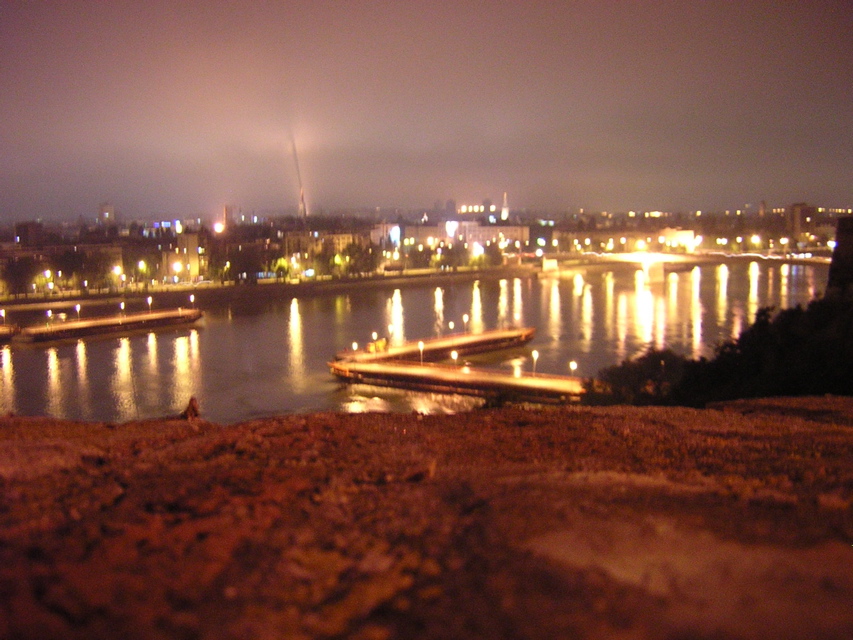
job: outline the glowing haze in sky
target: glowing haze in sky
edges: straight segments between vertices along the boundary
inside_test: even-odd
[[[599,0],[570,2],[314,1],[284,2],[0,1],[0,221],[94,216],[101,201],[111,201],[125,218],[212,215],[228,203],[250,212],[296,208],[299,193],[291,143],[295,138],[309,208],[372,206],[430,207],[436,200],[499,201],[507,190],[512,208],[707,210],[805,201],[826,206],[853,205],[853,4],[849,1],[636,2]]]

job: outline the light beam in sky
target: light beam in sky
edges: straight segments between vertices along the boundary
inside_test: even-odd
[[[304,191],[299,162],[295,138],[292,134],[291,139],[295,166],[299,189],[299,209],[298,214],[300,218],[307,217],[308,212],[304,196]]]

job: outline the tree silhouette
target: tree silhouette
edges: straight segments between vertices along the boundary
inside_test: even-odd
[[[42,266],[40,262],[29,256],[17,258],[9,260],[4,266],[2,272],[2,276],[6,284],[7,289],[11,295],[17,297],[22,294],[26,294],[30,292],[32,287],[33,281],[38,273],[42,270]]]

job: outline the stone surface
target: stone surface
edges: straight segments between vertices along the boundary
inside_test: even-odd
[[[746,400],[700,411],[681,408],[613,408],[505,409],[448,416],[315,414],[286,416],[225,426],[169,419],[112,425],[11,417],[0,420],[0,638],[600,638],[853,638],[853,398]]]

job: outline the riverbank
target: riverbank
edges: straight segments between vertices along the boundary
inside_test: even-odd
[[[850,637],[853,626],[853,400],[847,397],[741,401],[701,411],[678,408],[563,408],[547,410],[501,409],[450,416],[313,414],[285,416],[230,425],[172,419],[112,424],[6,417],[0,423],[0,638],[556,638],[753,638]]]
[[[147,308],[147,300],[150,295],[158,307],[180,307],[195,306],[211,308],[254,303],[259,296],[272,300],[289,300],[293,298],[357,291],[366,288],[420,286],[425,282],[439,287],[459,282],[468,282],[478,279],[496,279],[532,276],[539,270],[534,264],[483,269],[461,268],[454,271],[434,271],[422,270],[416,272],[341,279],[314,279],[295,282],[276,279],[261,280],[254,284],[214,283],[160,285],[136,288],[129,286],[119,290],[87,291],[68,291],[61,295],[41,296],[27,296],[23,298],[5,298],[0,304],[9,312],[39,312],[47,309],[73,311],[78,303],[84,307],[115,306],[123,302]]]
[[[196,284],[162,284],[139,287],[129,285],[120,289],[57,292],[49,296],[26,295],[22,298],[0,297],[0,306],[12,312],[55,310],[73,311],[78,302],[85,307],[114,306],[124,301],[142,307],[146,305],[148,296],[153,296],[159,306],[176,307],[194,305],[212,308],[234,305],[249,304],[260,295],[279,300],[350,291],[373,287],[394,287],[419,286],[426,281],[435,286],[444,286],[458,282],[468,282],[478,279],[496,279],[534,276],[542,273],[541,263],[537,262],[499,267],[481,268],[461,267],[455,270],[437,271],[426,269],[361,277],[291,281],[275,279],[261,280],[254,284],[220,283],[208,282]],[[800,265],[828,265],[829,259],[788,255],[736,254],[710,252],[699,254],[659,254],[666,262],[666,270],[677,271],[693,265],[751,261],[770,261]],[[624,254],[589,254],[580,258],[559,260],[559,269],[545,273],[552,275],[562,270],[567,273],[579,270],[599,271],[605,269],[635,269],[639,263]]]

